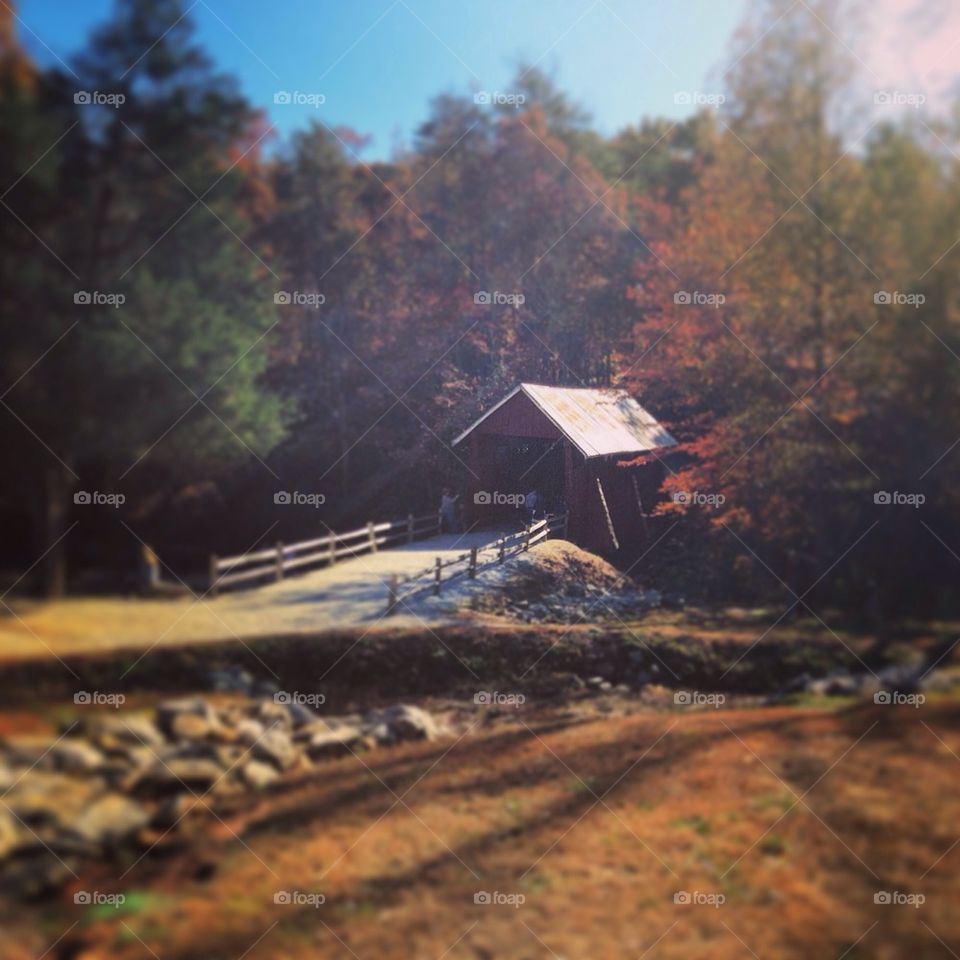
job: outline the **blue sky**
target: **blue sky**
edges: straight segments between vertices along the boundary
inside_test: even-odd
[[[729,39],[742,14],[745,0],[310,0],[197,0],[191,12],[201,42],[221,67],[237,76],[250,101],[266,110],[282,135],[306,124],[316,107],[274,104],[277,90],[324,95],[318,117],[331,126],[346,125],[373,138],[366,157],[388,157],[396,144],[408,143],[415,128],[428,116],[430,99],[442,92],[507,91],[517,61],[537,62],[552,73],[562,88],[593,113],[597,127],[608,134],[645,116],[683,117],[694,108],[675,104],[676,92],[714,92],[728,55]],[[114,0],[20,0],[20,38],[41,63],[69,57],[81,46],[90,28],[108,17]]]

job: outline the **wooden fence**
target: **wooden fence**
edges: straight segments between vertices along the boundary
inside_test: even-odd
[[[210,556],[208,572],[208,592],[214,596],[220,588],[241,585],[254,585],[257,581],[282,579],[286,573],[320,565],[332,566],[341,558],[358,556],[403,542],[407,543],[441,533],[441,516],[437,513],[417,517],[412,514],[401,520],[368,524],[364,527],[345,533],[332,532],[325,536],[289,544],[278,542],[274,547],[229,557]]]
[[[404,576],[392,575],[389,582],[387,614],[394,613],[398,605],[428,590],[432,590],[434,595],[440,595],[442,584],[464,576],[474,579],[478,570],[502,563],[509,557],[528,550],[532,546],[552,536],[560,535],[565,540],[567,531],[567,514],[546,517],[527,526],[521,530],[502,537],[481,548],[474,547],[458,556],[444,560],[438,556],[432,565],[414,573]],[[445,581],[443,571],[453,567],[459,567],[457,571],[447,574]]]

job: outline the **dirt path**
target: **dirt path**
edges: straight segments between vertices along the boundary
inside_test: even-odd
[[[361,625],[375,626],[385,616],[389,576],[412,574],[431,565],[437,556],[448,560],[476,546],[481,547],[497,538],[493,531],[455,535],[445,535],[348,560],[326,568],[252,590],[227,593],[217,597],[165,599],[117,598],[71,598],[53,603],[14,603],[12,613],[0,620],[0,659],[33,658],[48,653],[56,655],[129,647],[150,647],[191,642],[232,639]],[[451,619],[448,611],[418,608],[416,617],[406,614],[391,618],[390,623],[426,621],[433,623]]]

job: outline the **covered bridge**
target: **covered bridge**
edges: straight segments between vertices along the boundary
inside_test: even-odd
[[[504,520],[516,495],[536,490],[544,506],[553,512],[567,511],[569,518],[568,538],[595,552],[610,553],[636,545],[643,533],[644,515],[649,510],[661,481],[663,468],[658,461],[630,468],[618,467],[618,462],[676,445],[675,439],[632,396],[619,389],[571,388],[521,383],[454,440],[454,445],[467,444],[470,472],[466,505],[470,521],[480,524]]]

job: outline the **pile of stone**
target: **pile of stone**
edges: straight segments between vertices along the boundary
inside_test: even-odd
[[[499,613],[525,622],[574,624],[632,619],[660,606],[662,598],[657,590],[641,590],[628,587],[609,587],[586,583],[569,583],[548,593],[538,593],[534,598],[518,597],[505,594],[489,599],[485,605]],[[484,604],[476,604],[481,610]]]
[[[70,726],[61,737],[11,736],[0,743],[0,887],[24,896],[43,893],[68,880],[80,859],[148,845],[176,829],[192,810],[200,813],[223,798],[266,788],[285,774],[309,771],[317,761],[403,741],[435,739],[445,731],[435,718],[420,708],[400,704],[361,715],[321,718],[307,707],[280,694],[266,698],[236,697],[217,707],[203,696],[160,703],[152,715],[134,713],[105,716]]]
[[[792,680],[780,691],[780,695],[807,693],[819,696],[848,696],[875,697],[880,702],[889,702],[881,694],[911,695],[950,690],[960,682],[960,677],[955,672],[944,670],[931,670],[920,664],[893,665],[882,668],[873,673],[864,672],[852,673],[845,669],[837,669],[822,677],[813,677],[808,674],[802,674]]]

